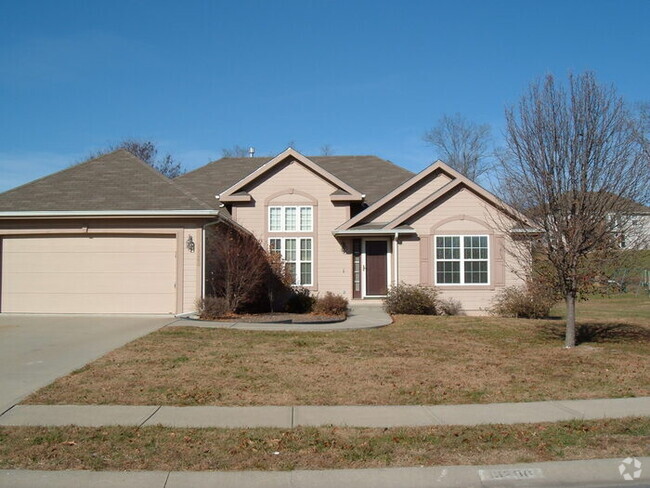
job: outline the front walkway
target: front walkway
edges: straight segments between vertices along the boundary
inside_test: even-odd
[[[392,323],[392,318],[383,309],[380,302],[369,304],[357,301],[351,304],[351,310],[347,319],[341,322],[329,323],[298,324],[270,323],[204,321],[195,319],[183,318],[169,325],[178,326],[187,326],[209,328],[222,328],[242,330],[275,331],[334,331],[364,329],[383,327]]]
[[[412,426],[506,424],[551,422],[586,419],[617,418],[636,416],[650,416],[650,397],[632,398],[554,401],[515,403],[420,406],[416,405],[386,406],[256,406],[244,407],[190,406],[186,407],[164,406],[65,405],[17,405],[0,416],[0,426],[57,426],[72,425],[94,427],[113,425],[140,426],[195,427],[238,428],[259,427],[292,428],[306,426],[338,426],[383,428]]]
[[[171,488],[200,487],[241,488],[273,487],[296,488],[300,487],[409,488],[439,487],[444,488],[461,487],[465,488],[508,487],[522,486],[533,487],[617,486],[646,487],[650,481],[650,457],[636,458],[643,468],[635,478],[634,459],[606,459],[531,463],[512,465],[413,467],[393,468],[319,470],[218,472],[212,471],[197,472],[185,471],[144,471],[122,472],[0,470],[0,488],[17,488],[41,486],[50,488],[93,487]],[[623,475],[628,475],[632,481],[626,481]]]

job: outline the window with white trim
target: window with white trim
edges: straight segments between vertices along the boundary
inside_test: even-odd
[[[311,232],[313,229],[313,206],[269,206],[268,221],[269,232]]]
[[[441,285],[448,284],[489,284],[489,239],[487,235],[471,235],[465,236],[455,235],[435,236],[435,268],[436,283]]]
[[[283,237],[274,237],[269,239],[269,251],[279,253],[283,260],[288,271],[293,278],[293,284],[300,286],[313,286],[313,238]]]

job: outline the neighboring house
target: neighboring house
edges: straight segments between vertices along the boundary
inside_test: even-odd
[[[273,158],[224,158],[170,181],[126,151],[119,150],[0,194],[1,282],[0,311],[46,313],[190,313],[203,292],[204,228],[219,219],[233,220],[259,238],[266,247],[280,252],[293,272],[296,283],[320,294],[330,290],[352,299],[371,299],[384,297],[389,286],[401,282],[437,285],[445,295],[459,299],[465,313],[482,313],[498,289],[519,283],[516,261],[508,251],[509,242],[497,222],[508,221],[511,210],[490,193],[439,161],[416,175],[385,160],[370,156],[329,156],[309,158],[290,148]]]
[[[624,222],[622,225],[625,229],[619,231],[618,238],[621,249],[646,250],[650,250],[650,207],[644,205],[636,202],[629,202],[626,206],[626,212],[623,218]]]

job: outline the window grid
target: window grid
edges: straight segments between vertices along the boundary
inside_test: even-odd
[[[469,284],[489,284],[489,240],[487,235],[473,235],[469,236],[436,236],[435,240],[436,284],[456,284],[460,285]]]
[[[312,238],[303,238],[289,237],[275,238],[269,238],[269,248],[270,252],[277,252],[281,255],[287,269],[293,278],[293,285],[302,286],[313,286],[313,242]]]
[[[268,228],[269,232],[309,232],[313,231],[313,206],[270,206],[268,213]]]

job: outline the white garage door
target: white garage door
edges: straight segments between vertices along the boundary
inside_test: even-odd
[[[48,313],[174,313],[176,308],[176,239],[172,236],[91,236],[78,237],[5,237],[2,241],[2,254],[1,269],[2,277],[0,311],[5,312]]]

